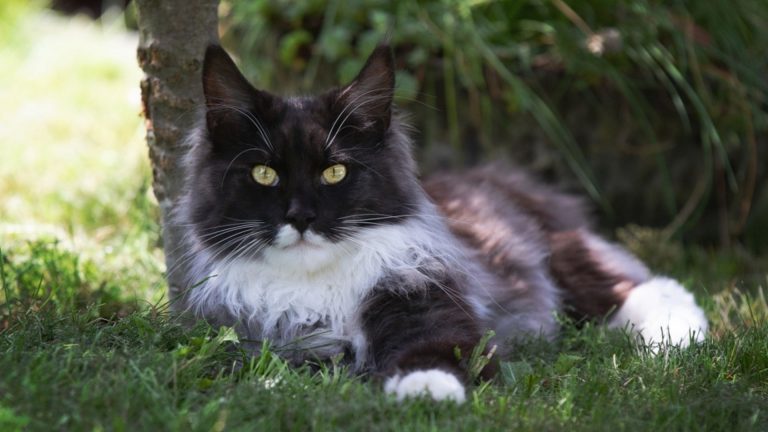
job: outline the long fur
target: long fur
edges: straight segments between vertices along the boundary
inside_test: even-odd
[[[279,346],[290,343],[299,337],[307,337],[307,327],[318,328],[318,336],[323,346],[328,339],[338,342],[351,342],[360,330],[354,327],[354,317],[362,301],[378,281],[385,275],[393,273],[407,277],[411,283],[401,287],[411,290],[425,285],[429,279],[429,271],[436,266],[444,267],[446,262],[459,262],[435,228],[434,219],[414,218],[403,224],[362,229],[355,239],[332,243],[317,239],[318,247],[308,246],[301,250],[282,251],[276,248],[265,250],[261,259],[210,260],[194,272],[202,274],[205,282],[190,293],[189,306],[198,314],[204,316],[223,307],[228,315],[246,320],[250,329],[259,329],[257,337],[270,339]],[[309,347],[318,340],[312,340]]]
[[[174,270],[183,272],[186,287],[175,293],[177,308],[217,325],[235,326],[244,341],[270,340],[279,353],[297,362],[313,357],[322,359],[349,351],[357,371],[369,370],[389,377],[387,388],[401,398],[425,392],[436,399],[463,400],[467,366],[454,349],[469,352],[485,330],[495,330],[498,352],[505,355],[506,342],[528,336],[556,337],[556,313],[565,312],[590,320],[613,312],[610,326],[625,326],[655,342],[666,325],[667,340],[680,345],[689,331],[697,341],[706,332],[706,318],[685,289],[670,279],[654,278],[639,259],[590,232],[588,213],[580,200],[538,182],[520,170],[498,165],[419,181],[404,124],[390,108],[394,82],[393,62],[385,49],[377,49],[351,85],[315,98],[280,99],[251,88],[222,49],[215,47],[207,53],[204,77],[207,105],[189,139],[184,164],[187,189],[170,221],[186,228],[185,251]],[[360,182],[333,189],[316,186],[315,168],[333,163],[338,156],[359,168]],[[284,158],[285,183],[274,189],[248,184],[241,158],[251,158],[252,165]],[[308,218],[326,219],[296,224],[283,213],[292,205],[302,205]],[[317,198],[334,191],[347,208]]]

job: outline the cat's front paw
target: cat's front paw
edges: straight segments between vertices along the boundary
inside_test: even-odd
[[[387,379],[384,388],[385,392],[396,395],[399,401],[409,397],[420,397],[427,396],[437,401],[450,400],[460,403],[465,402],[465,389],[463,385],[460,381],[454,374],[437,369],[429,369],[425,370],[418,370],[409,372],[402,376],[398,374]]]

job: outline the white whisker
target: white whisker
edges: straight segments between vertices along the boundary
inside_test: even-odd
[[[274,152],[274,148],[269,137],[268,133],[259,119],[253,114],[239,107],[233,105],[220,103],[210,105],[208,110],[215,109],[231,110],[240,114],[250,121],[253,126],[256,127],[264,143],[268,148],[269,150]]]
[[[384,96],[372,97],[365,99],[355,106],[355,103],[359,100],[373,93],[381,92],[385,89],[372,89],[357,95],[347,104],[336,117],[329,130],[325,143],[324,148],[329,148],[332,144],[348,119],[357,109],[368,103],[389,98],[389,95]],[[340,123],[337,122],[344,116]],[[352,108],[348,113],[347,110],[351,108]]]

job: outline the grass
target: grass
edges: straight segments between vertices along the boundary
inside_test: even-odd
[[[763,292],[768,286],[768,268],[764,262],[735,251],[711,251],[658,240],[664,236],[652,230],[627,226],[618,237],[659,271],[678,277],[695,292],[712,322],[711,336],[701,345],[655,358],[637,349],[626,335],[589,325],[579,330],[566,322],[562,338],[555,345],[531,341],[503,363],[496,381],[476,386],[463,406],[418,400],[398,403],[365,378],[351,377],[338,365],[292,369],[269,351],[254,359],[239,353],[232,330],[182,326],[165,313],[162,255],[157,244],[156,210],[148,188],[149,176],[138,113],[138,69],[134,61],[135,40],[107,21],[100,25],[30,12],[15,21],[14,43],[0,46],[0,81],[11,84],[0,87],[0,120],[0,303],[0,431],[34,430],[407,430],[768,430],[768,306]]]
[[[80,17],[68,20],[41,11],[23,1],[8,1],[0,12],[0,18],[13,35],[11,42],[0,46],[0,103],[4,108],[0,113],[0,238],[4,247],[37,239],[55,239],[63,249],[77,250],[79,255],[110,271],[116,279],[125,282],[137,296],[152,295],[151,290],[144,289],[147,274],[160,274],[161,252],[156,248],[157,234],[156,211],[151,193],[138,86],[141,75],[135,60],[136,35],[128,34],[117,20],[95,23]],[[155,287],[162,283],[162,276],[150,280]],[[10,21],[8,15],[21,17]]]
[[[0,342],[0,430],[231,430],[531,430],[535,429],[614,430],[764,430],[768,425],[768,309],[761,291],[734,290],[705,297],[700,291],[713,325],[712,337],[699,346],[655,358],[637,349],[626,335],[589,325],[581,330],[566,324],[563,337],[556,344],[532,343],[521,347],[502,367],[497,381],[475,387],[466,405],[436,404],[420,400],[402,404],[380,392],[380,386],[346,374],[343,369],[326,364],[318,372],[309,367],[292,369],[268,351],[255,359],[238,352],[231,329],[216,331],[202,324],[188,330],[163,314],[163,307],[141,306],[126,314],[106,307],[115,301],[119,288],[92,266],[54,244],[36,243],[3,255],[2,280],[6,297]],[[714,291],[719,287],[693,277],[694,283]]]

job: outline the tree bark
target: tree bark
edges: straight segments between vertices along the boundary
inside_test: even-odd
[[[180,246],[183,234],[179,227],[167,223],[172,209],[182,191],[182,174],[179,162],[183,156],[182,144],[196,117],[196,110],[204,104],[201,77],[204,52],[207,46],[218,41],[218,20],[217,11],[219,0],[135,0],[138,19],[139,34],[138,61],[145,74],[141,84],[142,99],[146,130],[146,136],[153,173],[153,189],[160,206],[163,229],[163,244],[168,272],[169,298],[173,306],[181,291],[180,278],[185,271],[180,260],[185,251]]]

